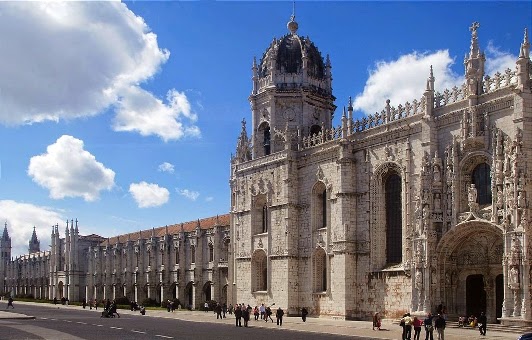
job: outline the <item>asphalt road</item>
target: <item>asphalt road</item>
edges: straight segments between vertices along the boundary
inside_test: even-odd
[[[365,337],[342,336],[295,331],[278,328],[253,327],[254,321],[250,321],[250,328],[237,328],[231,323],[223,323],[217,324],[213,322],[213,315],[209,313],[205,315],[206,322],[194,322],[167,318],[143,316],[139,314],[122,314],[120,318],[101,318],[99,313],[73,309],[58,309],[36,305],[26,305],[18,304],[13,312],[36,316],[34,320],[0,320],[0,339],[52,339],[56,340],[69,339],[92,339],[96,340],[109,339],[137,339],[141,340],[154,339],[248,339],[258,340],[275,338],[277,340],[281,339],[306,340],[318,339],[322,340],[343,339],[372,339]]]

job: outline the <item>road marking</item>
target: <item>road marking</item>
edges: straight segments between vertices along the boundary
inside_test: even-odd
[[[64,320],[65,322],[72,323],[72,321],[70,320]]]
[[[86,325],[88,323],[82,322],[78,322],[80,321],[77,322],[75,323],[82,324]]]
[[[142,331],[130,330],[133,332],[137,333],[146,334],[146,332]]]
[[[44,320],[49,319],[45,317],[44,317],[40,318]]]
[[[116,329],[120,330],[124,328],[118,327],[110,326],[111,329]]]
[[[104,326],[100,324],[92,324],[93,326],[102,327]]]
[[[170,336],[158,335],[154,335],[157,337],[165,338],[172,339],[174,338]]]

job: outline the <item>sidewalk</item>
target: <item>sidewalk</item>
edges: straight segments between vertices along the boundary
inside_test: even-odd
[[[277,326],[275,322],[265,322],[261,320],[256,321],[252,318],[249,322],[249,327],[253,328],[257,327],[277,329],[280,328],[294,331],[332,334],[348,336],[359,336],[377,339],[396,340],[401,338],[401,328],[398,324],[386,319],[382,321],[382,326],[380,331],[372,331],[372,321],[348,321],[319,318],[307,318],[307,322],[303,322],[300,317],[285,317],[283,320],[283,327]],[[235,316],[227,314],[227,319],[217,320],[213,311],[209,312],[182,310],[177,310],[172,313],[160,308],[160,310],[146,310],[146,317],[152,317],[176,319],[192,322],[200,322],[221,323],[233,326],[235,323]],[[490,331],[488,324],[488,329],[487,336],[481,336],[477,329],[446,328],[445,333],[446,340],[491,339],[510,340],[516,340],[520,334],[496,331]],[[43,304],[39,302],[39,306],[54,308],[83,310],[82,306]],[[0,320],[6,318],[35,318],[25,315],[2,311],[0,314]],[[117,311],[122,315],[139,315],[139,311],[121,310]],[[90,310],[88,306],[84,311],[89,312],[101,313],[102,308]],[[33,303],[17,301],[16,304],[24,304],[33,305]],[[425,339],[425,333],[423,329],[420,338]],[[0,302],[0,310],[6,305]],[[433,337],[436,339],[436,332]],[[13,313],[18,317],[13,317]]]

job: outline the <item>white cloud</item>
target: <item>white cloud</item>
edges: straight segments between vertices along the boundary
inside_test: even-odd
[[[200,135],[200,131],[198,127],[193,124],[197,118],[192,111],[186,95],[175,90],[168,91],[166,100],[167,104],[155,97],[150,93],[136,86],[131,86],[124,92],[126,95],[120,98],[117,107],[117,113],[112,127],[117,131],[138,131],[142,136],[156,135],[165,141],[179,139],[185,136],[191,136],[196,137]],[[185,122],[190,122],[190,125],[186,125]]]
[[[32,179],[36,183],[50,191],[50,197],[54,199],[61,199],[67,197],[82,197],[86,201],[93,201],[99,198],[100,191],[105,190],[111,190],[114,185],[115,172],[105,167],[102,163],[98,162],[94,156],[83,148],[84,146],[83,141],[68,135],[62,135],[55,143],[48,146],[46,153],[31,158],[28,169],[28,174]]]
[[[166,162],[163,162],[163,163],[159,165],[158,170],[159,171],[161,172],[174,173],[174,165],[170,163]]]
[[[169,57],[169,51],[159,48],[156,34],[152,32],[142,18],[130,11],[123,2],[55,2],[0,2],[0,32],[11,32],[0,36],[0,45],[2,49],[2,62],[0,66],[0,124],[10,125],[29,124],[48,120],[56,121],[96,115],[115,105],[117,109],[116,127],[121,131],[137,131],[144,135],[156,135],[165,140],[177,139],[185,135],[197,136],[200,130],[192,124],[188,127],[183,121],[195,122],[195,116],[190,110],[186,96],[172,89],[169,93],[179,93],[178,99],[164,104],[151,93],[141,89],[139,85],[154,76]],[[148,119],[142,115],[157,117],[156,121],[144,127],[138,125]]]
[[[376,62],[374,68],[369,71],[370,75],[365,85],[363,92],[356,95],[353,106],[355,110],[359,110],[367,114],[371,114],[382,111],[385,107],[387,98],[391,101],[390,105],[397,107],[400,104],[404,105],[407,101],[411,103],[415,99],[420,100],[426,87],[426,83],[432,64],[435,81],[435,90],[439,92],[464,84],[464,74],[457,74],[452,70],[455,60],[450,55],[448,50],[441,50],[431,53],[423,53],[415,52],[400,56],[397,60]],[[500,51],[489,43],[486,53],[486,62],[485,73],[491,75],[497,71],[504,71],[507,67],[514,68],[517,57]]]
[[[200,193],[199,192],[193,191],[186,189],[176,189],[177,192],[181,195],[193,201],[195,201],[200,195]]]
[[[210,202],[213,201],[214,197],[210,196],[206,197],[205,200],[206,202]]]
[[[160,187],[156,184],[152,184],[143,181],[139,183],[132,183],[129,188],[129,191],[135,200],[139,208],[143,208],[154,207],[160,206],[168,202],[169,198],[169,192],[165,187]]]
[[[11,200],[0,200],[0,221],[2,221],[1,232],[4,228],[4,223],[7,222],[7,226],[12,246],[12,255],[17,256],[28,253],[28,243],[33,232],[33,227],[36,227],[37,236],[40,242],[40,250],[43,251],[49,250],[51,226],[60,223],[66,219],[61,212],[48,207],[37,206],[32,204],[18,202]]]

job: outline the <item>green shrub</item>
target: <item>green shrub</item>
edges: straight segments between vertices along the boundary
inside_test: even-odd
[[[155,299],[147,298],[143,300],[141,305],[142,305],[146,307],[159,307],[159,305]]]
[[[119,297],[115,298],[115,303],[118,305],[126,305],[130,306],[130,301],[127,297],[123,296],[121,297]]]

